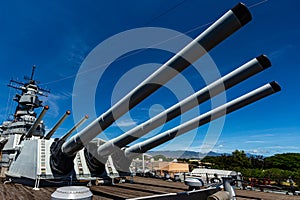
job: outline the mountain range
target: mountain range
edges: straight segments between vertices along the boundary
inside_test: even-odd
[[[219,156],[223,154],[219,153],[218,153],[211,151],[210,152],[206,154],[198,152],[192,151],[176,150],[178,151],[150,151],[146,153],[152,155],[150,156],[162,155],[168,158],[198,158],[196,159],[202,158],[206,156]]]

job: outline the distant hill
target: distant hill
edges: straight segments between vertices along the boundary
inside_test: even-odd
[[[203,158],[203,157],[208,155],[209,156],[219,156],[223,154],[212,152],[212,151],[207,154],[203,154],[198,152],[192,151],[187,151],[179,150],[177,151],[150,151],[146,153],[149,154],[153,156],[159,155],[163,155],[168,158]]]

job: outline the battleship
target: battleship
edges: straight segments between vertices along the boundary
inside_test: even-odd
[[[89,117],[85,116],[60,138],[53,138],[54,133],[69,115],[70,111],[66,112],[49,132],[46,132],[45,125],[43,118],[50,108],[40,100],[40,96],[46,96],[50,92],[40,87],[34,76],[35,67],[32,68],[31,76],[23,82],[11,80],[8,86],[16,89],[21,92],[16,94],[13,100],[17,103],[13,119],[3,122],[0,127],[1,175],[9,181],[37,187],[44,186],[79,185],[85,185],[89,183],[111,183],[114,178],[131,176],[130,164],[135,157],[196,128],[246,106],[281,90],[279,84],[274,81],[268,83],[252,91],[207,112],[193,119],[144,141],[128,146],[130,144],[147,133],[217,95],[271,66],[271,62],[266,55],[257,56],[236,69],[147,121],[137,126],[125,133],[109,141],[105,141],[97,137],[101,133],[127,112],[145,99],[178,74],[219,44],[228,37],[248,23],[252,18],[248,9],[244,4],[239,3],[225,14],[163,65],[113,106],[76,134],[71,137],[72,133]],[[38,115],[35,111],[42,107],[42,111]],[[186,184],[194,184],[196,180],[191,180]],[[224,180],[225,188],[229,184]]]

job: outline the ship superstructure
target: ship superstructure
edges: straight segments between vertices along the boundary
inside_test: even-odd
[[[40,98],[40,96],[48,97],[49,91],[38,86],[38,82],[34,78],[35,66],[33,66],[30,78],[24,77],[26,82],[22,82],[14,80],[9,81],[8,87],[16,89],[18,92],[13,99],[17,104],[14,114],[12,119],[3,122],[0,128],[0,142],[1,160],[0,165],[1,173],[1,177],[6,177],[11,180],[31,185],[36,183],[41,180],[56,179],[54,176],[50,167],[50,148],[55,138],[51,138],[57,129],[71,112],[67,111],[51,130],[46,135],[45,124],[43,118],[49,108],[47,105],[43,106],[43,102]],[[81,175],[91,176],[87,168],[83,154],[83,151],[79,151],[74,162],[74,167],[77,178]],[[87,119],[87,115],[81,121],[70,130],[67,135],[71,134]],[[69,175],[63,175],[57,179],[59,179],[59,181],[71,179]],[[36,111],[39,107],[43,109],[38,115]]]
[[[39,98],[39,96],[47,96],[50,91],[41,88],[37,85],[37,81],[34,78],[35,66],[32,66],[32,72],[30,78],[25,77],[26,82],[25,83],[14,80],[11,80],[8,86],[17,90],[21,93],[17,93],[13,99],[17,104],[15,111],[13,115],[13,119],[3,122],[0,128],[0,147],[2,151],[1,161],[0,165],[1,169],[1,175],[3,175],[17,155],[21,147],[20,145],[22,141],[29,139],[34,139],[43,137],[45,133],[45,125],[42,118],[48,109],[48,106],[45,106],[41,114],[37,117],[36,109],[42,107],[42,102]]]

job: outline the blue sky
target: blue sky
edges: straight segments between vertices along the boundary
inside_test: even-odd
[[[0,38],[1,94],[0,103],[1,119],[5,120],[9,110],[7,98],[11,97],[15,90],[10,90],[5,86],[11,78],[22,78],[24,74],[29,76],[32,64],[37,65],[36,78],[41,81],[43,87],[51,90],[51,94],[46,102],[51,107],[44,121],[50,129],[65,111],[72,108],[73,86],[77,72],[86,56],[100,43],[110,37],[123,31],[144,27],[162,27],[184,33],[193,38],[207,28],[207,24],[214,21],[235,5],[238,1],[230,0],[226,1],[216,0],[207,1],[187,0],[169,0],[163,1],[155,0],[135,1],[128,1],[66,1],[52,1],[45,3],[37,1],[12,1],[0,3],[0,19],[1,25]],[[231,152],[236,149],[243,149],[247,152],[268,155],[286,152],[300,152],[300,131],[299,78],[300,70],[298,65],[300,40],[299,11],[300,2],[296,0],[283,1],[279,0],[262,1],[258,0],[245,0],[244,3],[249,6],[253,17],[252,21],[212,50],[209,54],[217,66],[221,74],[224,75],[249,60],[263,53],[267,55],[272,62],[272,67],[226,92],[228,101],[235,98],[272,80],[278,81],[282,87],[281,92],[240,110],[227,116],[222,133],[213,151],[222,152]],[[138,54],[134,54],[112,64],[105,73],[98,86],[95,98],[96,104],[95,108],[98,115],[106,111],[110,106],[114,86],[122,75],[139,65],[150,63],[163,63],[172,55],[168,52],[153,50],[148,50]],[[154,113],[177,102],[169,91],[163,88],[155,93],[130,113],[136,125],[149,118],[149,107]],[[170,144],[162,146],[163,149],[187,149],[199,151],[208,126],[204,126],[180,137]],[[121,129],[114,125],[104,133],[106,138],[112,138],[133,127],[133,123],[122,117],[120,121]],[[196,90],[206,85],[200,77],[194,76],[194,70],[189,68],[182,73]],[[57,132],[55,136],[59,136],[71,128],[74,122],[70,116]],[[162,131],[178,125],[179,120],[176,119],[163,127]],[[209,106],[209,102],[199,107],[202,114]],[[147,136],[154,135],[157,131]]]

